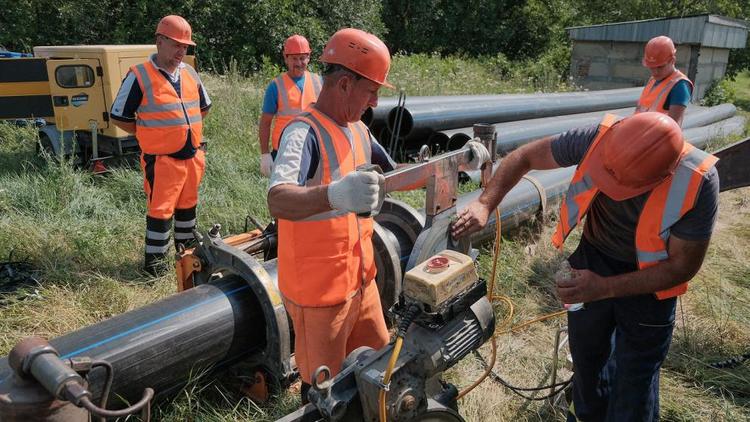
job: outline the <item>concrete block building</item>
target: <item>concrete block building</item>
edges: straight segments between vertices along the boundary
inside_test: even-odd
[[[713,81],[722,78],[726,70],[730,49],[746,48],[748,28],[748,22],[715,15],[706,14],[694,16],[656,19],[566,28],[572,42],[571,75],[576,83],[587,89],[596,90],[641,86],[645,85],[650,75],[647,69],[640,65],[645,45],[654,36],[665,35],[674,40],[677,50],[676,66],[694,82],[693,101],[701,99]]]

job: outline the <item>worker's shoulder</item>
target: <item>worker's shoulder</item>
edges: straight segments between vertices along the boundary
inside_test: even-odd
[[[188,63],[183,62],[182,64],[184,69],[192,75],[192,76],[200,81],[200,77],[196,69],[193,67]]]
[[[287,137],[290,141],[297,142],[303,142],[309,140],[317,140],[317,137],[309,122],[301,119],[295,118],[284,129],[282,133],[282,140]]]
[[[718,196],[720,188],[720,178],[716,167],[714,164],[703,176],[704,181],[703,184],[702,189],[706,189],[711,191],[713,196]]]

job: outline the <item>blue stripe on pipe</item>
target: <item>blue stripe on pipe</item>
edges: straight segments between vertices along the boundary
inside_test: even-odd
[[[156,319],[132,328],[123,332],[68,353],[59,357],[62,359],[70,358],[78,355],[84,352],[136,332],[177,316],[196,308],[223,298],[231,296],[250,287],[249,285],[246,285],[227,292],[225,295],[205,300],[180,310]]]

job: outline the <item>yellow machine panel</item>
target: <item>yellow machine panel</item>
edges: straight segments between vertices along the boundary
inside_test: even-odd
[[[57,127],[66,130],[89,130],[94,123],[99,130],[109,127],[108,119],[105,120],[106,107],[103,88],[102,77],[97,74],[101,69],[99,59],[62,59],[60,60],[47,60],[47,67],[50,78],[50,89],[54,110],[54,120]]]
[[[131,66],[145,62],[157,51],[155,45],[79,45],[75,46],[34,46],[34,57],[0,59],[0,119],[35,119],[44,121],[39,124],[41,145],[54,154],[77,155],[81,163],[139,152],[135,136],[117,127],[109,118],[109,111],[116,97],[122,82]],[[185,56],[185,62],[195,67],[195,56]]]

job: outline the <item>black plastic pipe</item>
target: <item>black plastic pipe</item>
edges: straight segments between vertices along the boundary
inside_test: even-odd
[[[455,95],[433,96],[407,96],[406,103],[407,108],[413,105],[424,104],[450,103],[474,101],[497,101],[531,95],[529,94],[490,94],[486,95]],[[398,105],[398,97],[379,97],[377,107],[373,108],[368,108],[360,119],[371,128],[373,124],[381,123],[386,124],[388,113]]]
[[[609,113],[624,117],[633,114],[633,108],[620,109],[566,116],[560,116],[503,123],[494,125],[498,135],[497,154],[504,155],[530,141],[558,134],[574,128],[592,125],[599,123],[605,114]],[[731,104],[724,104],[709,108],[691,105],[687,109],[682,125],[682,129],[687,129],[711,124],[732,117],[736,112],[736,107]],[[472,136],[473,128],[464,128],[440,132],[450,136],[448,143],[449,150],[461,148]]]
[[[480,101],[419,104],[405,107],[400,134],[407,139],[425,139],[431,132],[452,128],[470,126],[476,122],[495,123],[603,110],[634,106],[640,94],[642,87],[602,91],[527,95],[498,101]],[[389,112],[388,125],[392,131],[398,109],[394,108]]]
[[[633,113],[634,108],[620,108],[618,109],[542,118],[494,124],[498,139],[498,153],[502,155],[531,140],[563,132],[572,128],[598,123],[606,113],[621,115]],[[439,142],[444,140],[441,136],[438,140],[438,134],[448,137],[447,145],[449,150],[459,149],[473,137],[473,128],[460,128],[437,132],[430,139],[436,138]]]
[[[160,395],[166,394],[183,385],[191,375],[198,376],[203,369],[220,367],[234,363],[251,354],[263,349],[265,342],[265,317],[247,282],[236,276],[230,275],[213,284],[205,284],[168,297],[160,301],[50,340],[50,344],[65,358],[84,356],[107,361],[113,365],[115,374],[111,398],[120,397],[130,400],[139,399],[145,387],[152,387]],[[91,388],[97,400],[103,384],[103,371],[94,370],[91,374]],[[0,362],[0,381],[11,373],[5,357]]]

